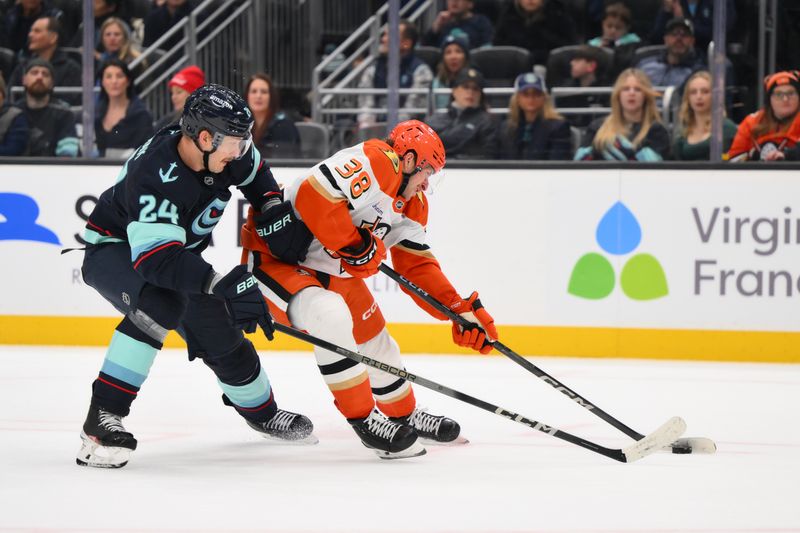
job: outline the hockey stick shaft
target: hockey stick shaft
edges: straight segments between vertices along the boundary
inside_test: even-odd
[[[594,414],[633,439],[640,440],[645,436],[613,417],[544,371],[497,340],[489,342],[498,351],[542,380],[561,392],[576,403]],[[467,329],[475,327],[475,325],[456,313],[425,291],[384,263],[379,268],[381,272],[408,289],[454,322]]]
[[[677,417],[669,421],[646,439],[651,440],[623,449],[613,449],[605,447],[505,409],[420,376],[344,348],[291,327],[275,322],[275,329],[286,334],[355,361],[375,368],[410,382],[516,422],[552,436],[621,462],[632,462],[654,452],[677,436],[673,437],[674,433],[684,431],[685,423]]]

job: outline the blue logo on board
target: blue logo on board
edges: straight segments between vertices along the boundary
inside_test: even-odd
[[[36,223],[40,210],[34,199],[27,195],[16,193],[0,193],[0,240],[18,240],[40,242],[57,245],[61,244],[57,236],[52,230]]]

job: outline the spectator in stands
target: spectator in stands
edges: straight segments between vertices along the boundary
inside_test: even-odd
[[[423,61],[414,55],[413,51],[418,38],[418,34],[415,25],[407,20],[401,20],[399,24],[400,67],[399,78],[399,88],[429,89],[433,78],[433,74],[429,66]],[[382,35],[379,48],[379,56],[373,64],[366,68],[358,84],[358,88],[387,88],[387,58],[389,42],[388,34],[386,30]],[[400,121],[416,118],[417,114],[408,110],[412,108],[426,108],[427,94],[415,94],[406,96],[400,95],[400,104],[401,111],[398,117]],[[371,108],[385,106],[386,98],[375,95],[363,95],[358,98],[359,108]],[[371,126],[376,122],[376,115],[370,112],[363,112],[358,115],[358,124],[360,128]]]
[[[54,76],[53,84],[57,87],[80,87],[82,80],[82,71],[80,65],[68,57],[66,53],[59,48],[59,40],[60,22],[54,17],[40,17],[33,22],[28,37],[29,41],[28,50],[31,58],[45,59],[51,66]],[[12,86],[18,86],[22,84],[23,75],[26,71],[26,61],[16,67],[8,83]],[[80,104],[81,95],[77,93],[64,95],[61,99],[74,105]]]
[[[765,161],[782,160],[786,158],[786,152],[794,148],[800,141],[800,78],[800,70],[778,72],[767,77],[764,82],[765,94],[765,101],[762,109],[745,117],[739,127],[728,154],[729,160],[734,161],[759,160]]]
[[[496,145],[496,123],[486,108],[483,96],[484,81],[482,74],[473,68],[462,70],[454,81],[452,92],[452,100],[445,113],[437,112],[427,117],[426,122],[435,130],[442,140],[448,158],[465,159],[484,159],[492,156]]]
[[[34,21],[42,17],[49,17],[60,18],[63,14],[61,10],[51,5],[51,2],[42,0],[21,0],[16,2],[7,14],[2,22],[2,31],[0,31],[0,46],[8,48],[21,54],[24,61],[27,39]]]
[[[710,160],[710,154],[712,83],[712,78],[708,71],[703,70],[696,72],[687,80],[683,95],[677,123],[673,135],[672,155],[675,160]],[[726,117],[723,123],[723,152],[727,152],[736,133],[738,126]]]
[[[631,11],[623,2],[614,2],[606,6],[602,23],[602,35],[589,40],[588,44],[593,46],[610,48],[614,50],[613,65],[608,74],[614,79],[621,71],[632,66],[634,52],[641,44],[641,40],[636,33],[631,32]]]
[[[493,28],[492,23],[485,15],[473,13],[474,0],[447,0],[447,8],[439,13],[434,21],[430,30],[425,33],[422,40],[423,44],[433,46],[443,46],[445,38],[456,29],[458,34],[463,33],[467,35],[469,45],[474,48],[482,47],[491,45],[493,36]]]
[[[666,27],[670,19],[683,18],[690,20],[694,29],[695,45],[698,54],[702,55],[706,53],[709,42],[713,39],[713,10],[714,0],[662,0],[662,8],[656,17],[655,23],[648,39],[652,43],[660,43],[668,30]],[[736,4],[734,0],[726,0],[726,34],[730,33],[734,28],[736,21]]]
[[[177,124],[184,108],[184,104],[192,92],[205,84],[205,72],[196,65],[192,65],[180,70],[169,80],[168,85],[173,106],[173,111],[169,114],[157,122],[155,129],[157,131],[165,127]]]
[[[123,61],[128,65],[138,57],[140,56],[140,52],[136,49],[131,41],[130,28],[124,20],[116,17],[107,17],[100,27],[100,36],[99,43],[95,52],[95,58],[101,64],[110,58],[115,57]],[[133,71],[135,77],[142,74],[146,68],[145,63],[139,63]]]
[[[167,0],[159,5],[155,5],[145,19],[144,23],[145,29],[143,43],[143,47],[148,47],[155,43],[158,39],[190,13],[194,7],[194,2],[189,0]],[[168,50],[175,46],[181,37],[180,33],[172,36],[158,47],[164,50]]]
[[[631,13],[627,6],[621,2],[614,2],[606,6],[604,16],[602,22],[602,35],[588,40],[589,45],[601,47],[614,48],[621,46],[640,43],[642,41],[636,33],[631,32]]]
[[[589,88],[606,86],[605,77],[598,69],[600,51],[595,47],[588,45],[583,45],[575,51],[570,61],[570,79],[561,86],[573,88]],[[575,94],[573,95],[558,97],[558,107],[573,108],[609,107],[609,94]],[[584,128],[593,120],[594,116],[590,114],[575,114],[570,117],[569,122],[574,126]]]
[[[6,86],[4,78],[0,74],[0,156],[15,156],[24,155],[27,147],[29,132],[29,127],[27,118],[21,108],[15,106],[11,106],[5,103],[5,96]]]
[[[636,67],[646,73],[654,86],[672,86],[680,88],[692,73],[705,67],[703,58],[697,54],[694,47],[695,43],[693,25],[687,18],[674,18],[667,23],[664,38],[666,49],[662,54],[643,59]]]
[[[17,105],[24,111],[30,127],[27,155],[43,157],[49,156],[74,157],[78,156],[79,146],[74,115],[65,105],[51,102],[51,95],[54,85],[54,68],[49,62],[41,58],[33,58],[26,63],[22,82],[25,89],[25,99]]]
[[[575,24],[561,0],[514,0],[507,3],[497,22],[493,44],[498,45],[506,45],[522,47],[529,50],[534,64],[546,65],[547,60],[550,50],[559,47],[578,43]]]
[[[514,84],[515,92],[509,103],[509,112],[507,118],[498,131],[498,148],[495,154],[497,158],[520,160],[570,160],[572,155],[570,126],[554,108],[546,89],[544,80],[532,71],[518,75]]]
[[[448,89],[448,94],[434,94],[434,109],[443,109],[447,107],[450,101],[451,97],[449,89],[452,89],[453,81],[458,73],[462,70],[469,67],[469,42],[468,37],[464,34],[459,34],[454,32],[446,37],[441,47],[441,58],[437,67],[436,75],[431,85],[432,89]]]
[[[670,141],[668,132],[661,122],[656,103],[656,94],[647,75],[639,69],[626,69],[618,77],[612,91],[611,100],[611,113],[607,117],[593,121],[588,128],[581,147],[576,152],[574,160],[622,160],[659,161],[669,158]]]
[[[280,110],[279,92],[268,73],[255,73],[249,80],[245,89],[245,98],[248,106],[253,114],[255,121],[252,133],[254,143],[264,159],[285,158],[297,158],[301,157],[299,131],[287,114]]]
[[[133,150],[145,142],[153,133],[153,120],[151,114],[144,104],[136,95],[134,90],[133,77],[125,62],[117,58],[111,58],[102,64],[99,73],[101,88],[94,125],[97,148],[100,156],[104,157],[108,149]]]
[[[94,33],[93,48],[98,49],[101,44],[102,38],[102,29],[106,21],[111,18],[115,18],[122,21],[128,28],[128,34],[130,34],[130,26],[132,17],[135,11],[133,4],[138,2],[129,0],[125,1],[119,0],[93,0],[93,15]],[[83,24],[81,22],[72,39],[68,42],[69,46],[79,48],[83,46]]]

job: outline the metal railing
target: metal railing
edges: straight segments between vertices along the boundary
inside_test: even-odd
[[[352,97],[355,93],[338,93],[340,89],[350,88],[357,83],[364,70],[375,61],[381,33],[386,26],[382,21],[389,10],[387,2],[359,27],[327,57],[314,67],[312,75],[312,119],[316,122],[330,122],[331,114],[324,111],[324,107],[339,105],[336,96]],[[417,21],[429,10],[436,7],[436,0],[425,0],[418,3],[409,3],[399,9],[399,16],[413,22]],[[341,57],[345,58],[338,66],[332,67]],[[355,49],[347,55],[348,51],[354,45]]]
[[[251,22],[256,19],[260,2],[249,0],[205,0],[187,16],[166,32],[129,65],[132,69],[141,64],[148,65],[145,71],[134,80],[139,93],[156,120],[172,112],[172,105],[166,82],[179,70],[190,64],[198,65],[205,72],[207,81],[226,85],[238,91],[242,90],[249,75],[257,68],[259,57],[257,50],[263,50],[263,34],[259,33]],[[173,46],[165,49],[165,43],[177,38]]]
[[[611,107],[558,107],[557,102],[558,98],[577,95],[610,95],[614,87],[593,87],[579,88],[555,87],[551,89],[550,93],[557,111],[565,115],[574,115],[589,114],[593,115],[610,113]],[[433,107],[434,95],[448,95],[452,92],[449,88],[429,89],[409,89],[398,89],[399,95],[425,95],[427,99],[427,107],[416,107],[402,108],[402,112],[420,115],[428,115],[435,112],[444,112],[444,109],[435,110]],[[342,116],[351,116],[361,113],[367,113],[377,115],[385,115],[387,111],[386,107],[374,107],[366,108],[355,105],[349,106],[343,105],[339,107],[323,107],[318,110],[320,118],[317,122],[332,122],[329,117]],[[657,105],[663,121],[666,125],[671,125],[674,121],[676,87],[671,86],[653,88],[662,95],[657,100]],[[375,88],[356,88],[343,87],[326,89],[321,92],[332,97],[341,96],[354,97],[360,95],[387,95],[387,89]],[[496,96],[510,96],[515,93],[513,87],[488,87],[483,89],[485,97]],[[490,113],[503,116],[508,114],[508,106],[495,106],[488,109]],[[351,97],[349,101],[355,100]]]

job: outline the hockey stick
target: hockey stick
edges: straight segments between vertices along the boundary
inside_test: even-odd
[[[367,365],[421,386],[540,431],[623,463],[633,462],[653,453],[677,439],[686,430],[686,423],[679,417],[673,417],[649,435],[625,448],[615,449],[604,447],[553,427],[510,411],[409,372],[344,348],[291,327],[275,322],[274,326],[276,330],[319,347],[336,353],[359,363]]]
[[[490,341],[492,347],[542,380],[561,392],[582,407],[586,409],[635,440],[641,441],[645,436],[616,419],[569,388],[532,363],[503,344],[498,340]],[[437,310],[462,327],[468,330],[477,326],[453,311],[422,289],[384,263],[379,268],[383,273],[411,291]],[[671,449],[672,453],[685,454],[694,452],[699,453],[714,453],[716,446],[709,438],[684,438],[667,444],[667,449]]]

